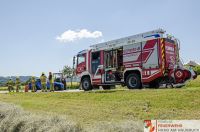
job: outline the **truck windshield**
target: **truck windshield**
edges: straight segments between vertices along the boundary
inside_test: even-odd
[[[79,65],[80,64],[83,62],[85,62],[85,56],[83,55],[79,55],[78,58],[77,64]]]

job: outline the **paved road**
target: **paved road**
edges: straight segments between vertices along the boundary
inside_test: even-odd
[[[57,92],[83,92],[83,90],[76,89],[74,90],[68,90],[58,91],[54,91]],[[0,91],[0,94],[4,94],[8,93],[8,91]],[[41,90],[36,91],[39,92],[41,92]],[[25,91],[20,91],[23,92]],[[30,90],[29,92],[31,92]]]
[[[4,94],[9,92],[8,91],[0,91],[0,94]]]

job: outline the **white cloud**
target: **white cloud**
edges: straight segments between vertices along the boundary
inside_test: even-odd
[[[98,38],[102,36],[102,32],[98,31],[91,32],[86,29],[82,29],[77,31],[69,30],[68,30],[63,33],[59,36],[58,36],[55,38],[61,42],[71,42],[79,39],[88,38]]]

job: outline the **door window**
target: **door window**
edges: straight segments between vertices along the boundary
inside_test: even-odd
[[[100,52],[101,51],[92,53],[92,63],[91,61],[92,65],[92,74],[94,74],[95,73],[97,69],[100,64]]]
[[[78,58],[78,62],[77,63],[78,65],[84,62],[85,62],[85,56],[83,55],[79,55]]]

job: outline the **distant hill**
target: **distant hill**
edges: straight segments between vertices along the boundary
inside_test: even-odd
[[[6,77],[0,76],[0,85],[3,85],[11,78],[14,82],[16,78],[16,76]],[[22,82],[26,82],[28,80],[30,80],[28,79],[32,76],[19,76],[19,77],[21,81]]]

